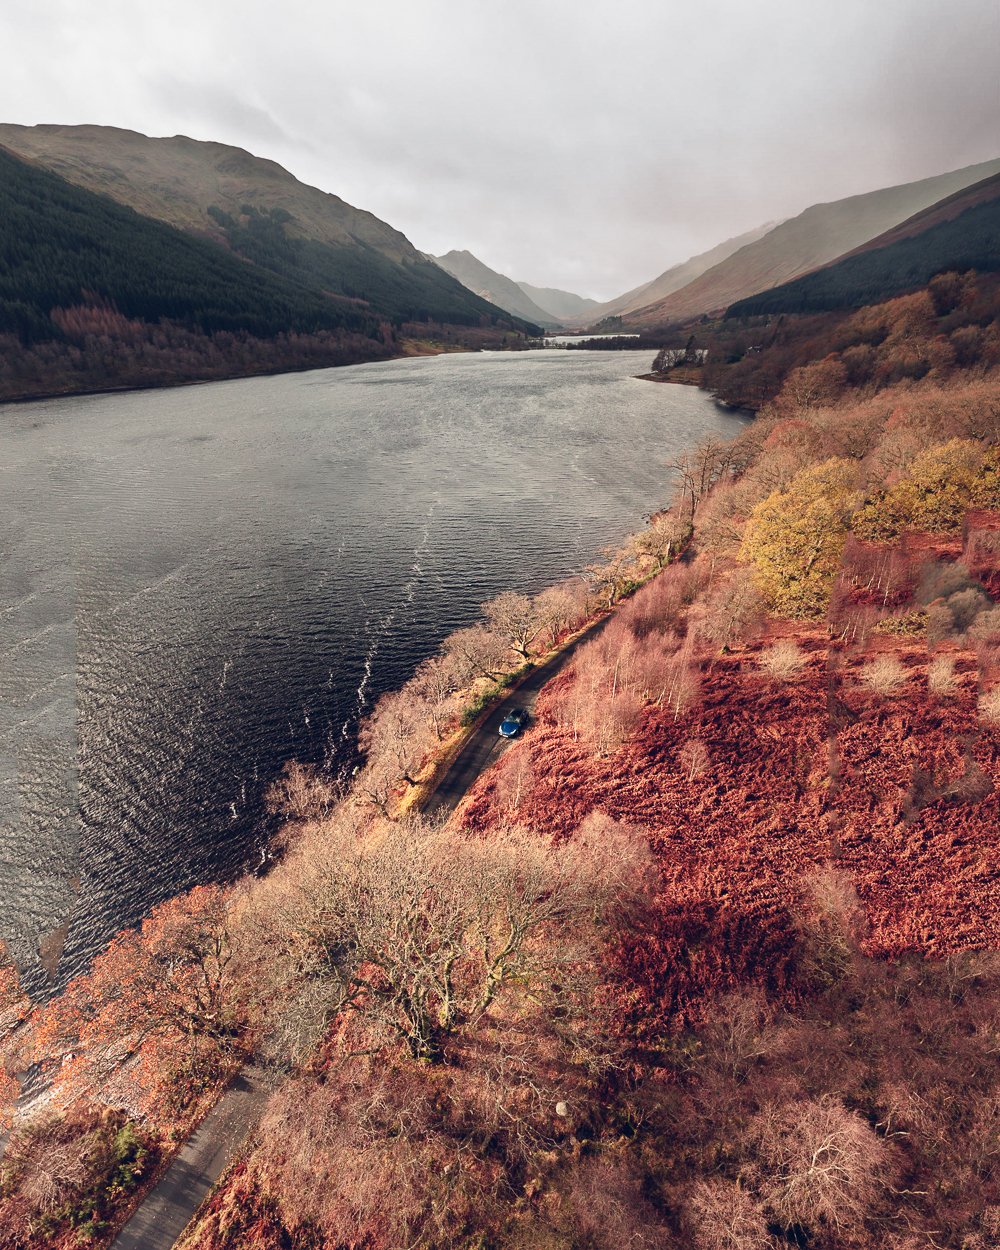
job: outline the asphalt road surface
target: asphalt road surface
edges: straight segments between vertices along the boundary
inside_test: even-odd
[[[603,629],[610,617],[606,615],[590,626],[566,649],[537,667],[508,695],[494,705],[483,722],[463,746],[424,805],[426,815],[444,817],[454,811],[477,780],[508,748],[513,741],[499,737],[499,726],[512,709],[522,707],[532,713],[539,692],[545,684],[570,662],[577,648],[594,637]]]
[[[158,1183],[141,1204],[112,1245],[112,1250],[170,1250],[214,1184],[228,1165],[260,1113],[267,1094],[259,1073],[252,1068],[241,1073],[194,1133],[183,1145]]]
[[[170,1250],[232,1159],[259,1115],[267,1094],[259,1074],[251,1068],[241,1074],[178,1153],[163,1176],[112,1244],[111,1250]],[[605,616],[589,627],[569,647],[533,670],[511,693],[495,705],[452,762],[424,808],[429,815],[443,816],[452,813],[479,777],[511,744],[498,734],[499,724],[514,707],[533,709],[539,690],[570,661],[577,647],[597,635],[610,618]]]

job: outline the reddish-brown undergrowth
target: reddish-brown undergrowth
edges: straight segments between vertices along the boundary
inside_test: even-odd
[[[637,727],[617,752],[602,758],[556,723],[551,711],[571,673],[546,690],[538,708],[543,727],[518,749],[530,756],[531,791],[522,796],[517,816],[533,827],[568,837],[592,811],[641,828],[649,838],[662,874],[657,923],[624,955],[638,996],[659,1020],[690,1016],[701,997],[754,979],[778,994],[790,988],[802,874],[832,860],[852,875],[868,916],[867,953],[888,957],[915,951],[936,958],[961,949],[996,945],[1000,937],[1000,900],[994,867],[1000,854],[1000,808],[995,787],[1000,773],[1000,738],[976,720],[976,656],[954,648],[956,691],[943,700],[928,693],[926,645],[875,636],[864,654],[851,654],[827,640],[825,627],[799,628],[785,624],[731,655],[714,658],[704,667],[701,704],[678,721],[666,710],[647,706]],[[760,670],[759,652],[778,635],[795,637],[808,657],[800,677],[777,683]],[[891,696],[875,695],[861,680],[874,652],[894,655],[905,675]],[[486,829],[495,818],[497,778],[486,777],[466,808],[465,823]],[[693,776],[684,747],[699,742],[702,765]]]

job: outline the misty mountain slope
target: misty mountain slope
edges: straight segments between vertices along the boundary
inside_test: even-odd
[[[582,323],[591,319],[594,311],[601,306],[598,301],[556,288],[541,288],[519,280],[516,285],[539,307],[553,318],[564,323],[577,322]]]
[[[925,285],[933,275],[944,270],[1000,271],[1000,173],[927,209],[852,254],[802,277],[734,304],[727,312],[728,318],[785,312],[814,312],[873,304]]]
[[[111,310],[136,321],[152,323],[168,320],[198,334],[228,331],[268,338],[285,332],[350,331],[375,340],[379,322],[363,308],[331,300],[273,274],[253,267],[207,239],[199,239],[73,184],[0,148],[0,331],[27,343],[65,338],[67,310],[83,305]]]
[[[591,310],[592,324],[607,317],[620,316],[666,297],[689,283],[745,246],[758,240],[775,227],[771,222],[723,242],[710,249],[668,269],[657,277]]]
[[[901,240],[918,236],[939,224],[954,220],[971,208],[994,201],[1000,196],[1000,172],[950,195],[926,209],[920,211],[896,226],[832,263],[836,264],[854,255],[886,247]]]
[[[937,202],[1000,171],[999,159],[922,180],[814,206],[771,230],[759,240],[744,247],[694,280],[666,297],[627,314],[624,323],[636,326],[651,325],[721,310],[745,298],[784,283],[839,258]]]
[[[510,313],[541,326],[551,327],[559,324],[559,319],[548,313],[531,299],[515,281],[493,270],[467,250],[453,250],[446,254],[435,258],[434,262],[471,292]]]
[[[31,127],[0,125],[0,144],[85,189],[104,194],[142,214],[194,234],[209,237],[259,265],[322,292],[365,303],[373,311],[396,322],[429,320],[472,326],[504,319],[497,309],[473,295],[418,252],[403,235],[373,215],[298,180],[278,164],[225,144],[197,141],[185,137],[153,138],[113,127],[48,125]]]

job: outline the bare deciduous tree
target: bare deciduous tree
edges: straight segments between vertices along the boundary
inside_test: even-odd
[[[764,1214],[758,1201],[739,1184],[719,1178],[697,1182],[692,1188],[685,1206],[694,1246],[699,1250],[766,1250],[774,1244],[768,1234]]]
[[[712,438],[705,441],[692,453],[685,453],[668,462],[668,467],[676,473],[675,486],[678,497],[678,509],[687,515],[689,522],[693,520],[700,502],[717,482],[721,480],[730,470],[734,448],[731,442]]]
[[[523,662],[530,658],[530,644],[539,632],[540,626],[534,603],[528,596],[507,590],[481,606],[488,626],[493,633],[504,639],[507,644]]]
[[[333,825],[325,836],[323,857],[311,865],[286,902],[282,928],[293,983],[320,982],[326,988],[324,1019],[346,1012],[359,1019],[373,1046],[385,1046],[396,1040],[414,1058],[436,1060],[449,1037],[479,1020],[501,996],[516,987],[529,994],[555,984],[569,985],[575,968],[587,966],[599,928],[610,920],[609,903],[627,892],[643,854],[634,839],[603,836],[557,847],[515,828],[500,829],[485,840],[411,821],[387,825],[375,837],[359,838],[351,825]]]
[[[654,513],[647,528],[636,535],[635,544],[637,552],[651,559],[658,570],[664,568],[670,561],[682,549],[690,534],[690,524],[671,510]]]
[[[586,585],[581,581],[569,581],[544,589],[535,597],[534,608],[539,627],[546,635],[550,645],[554,645],[561,634],[578,626],[586,619]]]
[[[515,750],[508,753],[496,768],[496,777],[495,800],[498,810],[507,814],[510,819],[514,819],[525,800],[531,795],[535,782],[535,774],[530,751],[524,743]]]
[[[890,1172],[890,1152],[885,1144],[860,1117],[830,1095],[819,1099],[774,1106],[761,1111],[756,1126],[761,1154],[770,1170],[762,1185],[770,1207],[784,1226],[851,1225],[860,1222],[872,1209]]]
[[[482,677],[497,683],[509,670],[509,648],[506,641],[482,625],[475,625],[455,631],[443,642],[444,651],[455,663],[463,681]]]
[[[327,815],[340,796],[334,783],[322,777],[316,767],[292,761],[286,764],[278,778],[269,786],[265,796],[265,803],[269,812],[297,820],[315,819]]]
[[[440,742],[445,726],[457,710],[456,696],[463,683],[461,667],[454,654],[445,652],[428,658],[419,665],[410,685],[417,696],[424,702],[427,716],[433,728],[435,736]]]
[[[737,569],[721,582],[710,592],[705,601],[703,614],[698,623],[699,631],[716,644],[726,647],[753,634],[764,618],[764,603],[750,571],[746,569]]]
[[[636,573],[633,551],[627,547],[619,549],[608,549],[602,553],[605,557],[604,563],[589,566],[587,572],[592,588],[602,607],[609,609],[621,598],[635,581]]]
[[[678,753],[678,761],[688,781],[692,781],[707,771],[712,761],[707,747],[703,741],[693,738],[686,741],[681,747]]]
[[[406,687],[401,690],[382,695],[373,712],[363,723],[359,735],[359,743],[371,765],[385,769],[390,786],[402,784],[413,786],[417,784],[415,774],[430,747],[430,727],[423,714],[424,709],[413,691]]]

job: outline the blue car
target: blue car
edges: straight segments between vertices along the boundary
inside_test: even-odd
[[[514,738],[518,736],[529,720],[529,714],[525,709],[517,708],[510,712],[499,726],[499,735],[505,738]]]

